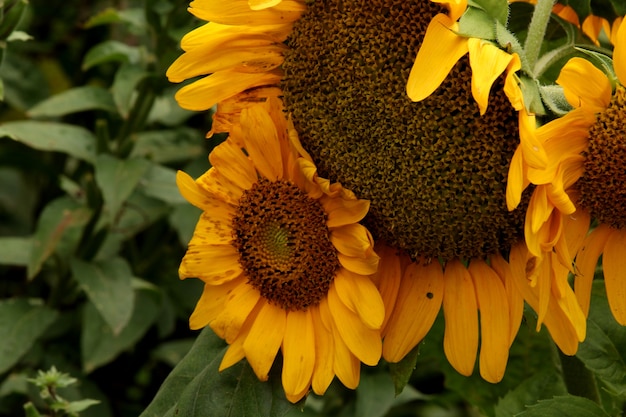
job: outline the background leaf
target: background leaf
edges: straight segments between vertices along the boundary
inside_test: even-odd
[[[115,40],[107,40],[95,46],[86,53],[82,65],[82,69],[87,70],[97,65],[104,63],[113,61],[127,63],[135,63],[139,61],[140,53],[138,48],[126,44]]]
[[[94,135],[89,131],[81,127],[73,125],[53,122],[35,121],[15,121],[5,123],[0,126],[0,137],[5,136],[39,150],[61,152],[89,162],[93,162],[95,158],[95,146],[96,140]]]
[[[22,298],[6,300],[0,301],[0,341],[0,374],[5,372],[12,366],[31,348],[33,344],[56,319],[59,314],[55,311],[50,309],[42,305],[41,300],[30,300]]]
[[[118,335],[130,320],[134,305],[134,294],[131,284],[133,276],[130,268],[123,258],[116,258],[96,263],[89,263],[76,259],[71,260],[71,268],[73,277],[87,294],[91,302],[111,329],[114,336]]]
[[[553,398],[554,399],[540,401],[537,405],[531,406],[525,411],[516,415],[520,417],[561,417],[565,416],[572,417],[610,417],[599,405],[590,400],[585,398],[567,395]]]
[[[74,88],[53,96],[39,103],[28,111],[31,117],[57,117],[77,112],[92,110],[102,110],[112,112],[116,112],[116,107],[111,93],[102,87],[94,86],[83,86]]]

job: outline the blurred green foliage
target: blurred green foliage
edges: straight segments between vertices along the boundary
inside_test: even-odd
[[[199,280],[178,281],[177,269],[200,212],[182,199],[174,183],[177,168],[198,176],[208,168],[207,155],[220,139],[203,139],[210,126],[210,115],[182,111],[174,100],[175,87],[164,78],[166,69],[180,54],[179,39],[199,23],[186,11],[187,0],[68,1],[26,2],[22,18],[0,26],[2,97],[0,105],[0,416],[25,416],[24,403],[47,414],[54,412],[28,381],[53,366],[77,379],[78,383],[59,388],[59,394],[70,402],[95,399],[84,415],[98,417],[121,416],[167,416],[410,417],[577,415],[598,416],[623,414],[626,397],[626,337],[608,309],[601,280],[595,289],[587,339],[575,360],[593,376],[599,388],[599,403],[569,395],[558,355],[545,331],[535,332],[532,313],[528,313],[513,347],[505,379],[498,385],[489,384],[476,375],[463,378],[450,367],[442,350],[443,318],[439,318],[423,343],[401,363],[363,367],[360,387],[353,392],[334,382],[324,397],[312,395],[304,402],[292,406],[285,400],[280,383],[279,359],[268,383],[259,382],[245,361],[219,374],[217,370],[226,345],[207,328],[199,334],[188,330],[187,320],[202,290]],[[1,4],[17,8],[15,0]]]

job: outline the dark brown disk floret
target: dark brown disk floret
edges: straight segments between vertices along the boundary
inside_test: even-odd
[[[626,228],[626,89],[620,85],[617,89],[608,108],[598,115],[596,122],[591,128],[589,134],[589,145],[585,152],[584,173],[577,183],[580,191],[580,204],[590,211],[591,215],[603,223],[619,229]]]
[[[331,283],[339,266],[336,250],[330,240],[325,213],[320,203],[308,196],[295,185],[286,181],[271,181],[261,178],[251,189],[244,191],[233,220],[234,245],[240,254],[240,262],[248,278],[250,284],[272,303],[287,310],[304,310],[311,305],[315,305],[326,296]]]
[[[376,237],[405,250],[414,257],[420,256],[443,259],[480,257],[508,249],[522,237],[525,203],[513,213],[508,212],[505,201],[506,182],[510,160],[519,142],[517,114],[502,91],[501,80],[494,85],[487,113],[482,117],[471,94],[470,80],[471,72],[466,58],[461,60],[434,94],[423,102],[413,103],[407,96],[405,86],[426,28],[432,17],[442,9],[429,1],[385,0],[344,0],[340,1],[315,1],[296,24],[288,40],[289,49],[283,67],[285,74],[282,85],[287,109],[291,113],[304,146],[312,155],[321,175],[344,184],[362,198],[372,200],[366,224]]]

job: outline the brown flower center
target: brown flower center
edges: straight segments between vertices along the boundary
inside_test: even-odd
[[[285,74],[282,85],[287,109],[292,115],[304,146],[312,155],[322,175],[341,182],[362,198],[372,200],[366,223],[375,236],[405,250],[414,257],[422,256],[443,259],[481,257],[508,249],[522,237],[525,204],[511,214],[506,208],[505,193],[509,162],[519,142],[517,115],[502,91],[502,82],[498,81],[492,90],[487,114],[480,116],[478,108],[472,97],[470,83],[471,72],[466,58],[460,61],[438,90],[424,102],[412,103],[405,90],[408,76],[428,24],[441,7],[428,1],[384,0],[314,1],[296,24],[288,40],[289,49],[283,67]]]
[[[588,148],[585,153],[584,173],[578,182],[581,196],[580,204],[591,212],[593,217],[615,228],[623,229],[626,225],[626,89],[620,85],[617,89],[608,108],[598,115],[596,123],[590,128]]]
[[[336,250],[330,241],[325,212],[319,202],[309,197],[295,185],[286,181],[272,181],[262,179],[250,189],[245,191],[239,202],[237,213],[233,220],[234,244],[240,254],[240,262],[247,275],[250,284],[260,291],[261,295],[274,304],[287,310],[304,310],[324,298],[339,266]]]

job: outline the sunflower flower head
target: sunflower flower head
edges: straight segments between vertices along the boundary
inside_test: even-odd
[[[210,154],[212,168],[195,181],[181,171],[176,180],[183,196],[203,211],[180,267],[180,278],[199,277],[204,283],[204,291],[190,319],[192,329],[209,326],[230,344],[219,369],[227,368],[245,357],[261,380],[265,380],[279,350],[283,356],[282,380],[287,397],[292,402],[299,401],[311,388],[322,395],[335,375],[347,386],[355,389],[359,379],[359,362],[375,366],[381,355],[380,329],[384,316],[383,300],[368,276],[376,271],[379,259],[374,251],[371,234],[358,223],[368,211],[369,202],[357,199],[341,185],[320,179],[312,162],[298,153],[298,145],[291,141],[286,121],[275,123],[263,103],[242,110],[240,127]]]

